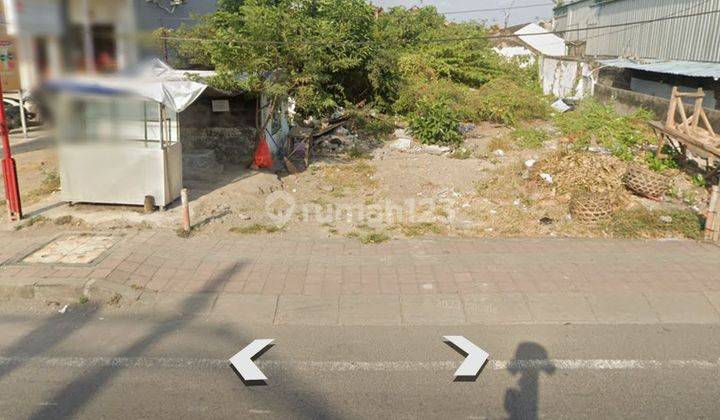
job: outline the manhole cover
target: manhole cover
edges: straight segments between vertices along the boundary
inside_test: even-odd
[[[22,263],[37,264],[91,264],[97,260],[116,243],[117,237],[110,235],[80,234],[70,234],[56,239],[34,251],[21,260]]]

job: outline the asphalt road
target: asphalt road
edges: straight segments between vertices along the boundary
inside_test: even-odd
[[[0,313],[0,418],[135,418],[498,418],[716,418],[720,412],[720,325],[547,325],[415,327],[263,327],[244,325],[242,320],[189,317],[167,319],[135,316],[119,311],[111,313],[91,310],[46,316],[13,311]],[[275,345],[256,361],[269,379],[265,386],[246,387],[227,364],[227,359],[256,338],[275,338]],[[464,357],[441,341],[442,335],[463,335],[490,353],[490,361],[475,382],[454,382],[453,373]]]

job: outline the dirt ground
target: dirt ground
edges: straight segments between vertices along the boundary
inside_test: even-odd
[[[575,155],[565,152],[568,144],[549,122],[535,122],[531,127],[548,133],[550,140],[534,148],[520,147],[511,135],[511,129],[488,123],[479,124],[465,136],[464,145],[451,152],[429,149],[415,143],[399,145],[396,139],[373,143],[373,148],[351,158],[346,154],[318,157],[308,168],[297,174],[262,172],[235,166],[226,166],[222,175],[213,182],[186,181],[191,197],[191,215],[194,235],[241,235],[264,234],[321,237],[340,235],[354,237],[366,243],[381,242],[389,239],[427,235],[468,236],[608,236],[611,232],[573,220],[569,211],[570,194],[563,189],[565,184],[578,182],[565,166],[588,165],[598,172],[597,178],[610,177],[619,187],[626,164],[610,156],[586,153],[579,164]],[[57,164],[53,149],[27,147],[17,154],[22,189],[29,192],[28,201],[43,210],[21,228],[54,228],[133,229],[162,228],[175,230],[180,226],[181,214],[177,204],[164,211],[144,214],[141,208],[125,206],[78,205],[72,206],[52,204],[58,199],[52,192],[52,173],[56,173]],[[645,209],[651,211],[684,211],[692,207],[700,213],[707,196],[704,189],[695,187],[678,173],[679,186],[672,197],[659,201],[643,199],[624,192],[619,195],[622,209]],[[543,179],[546,174],[554,178],[552,182]]]
[[[548,132],[550,140],[539,147],[530,149],[518,146],[510,134],[512,129],[488,123],[480,124],[467,134],[463,145],[455,152],[440,154],[415,144],[406,149],[396,147],[396,140],[391,139],[365,154],[351,158],[346,155],[320,158],[299,174],[250,173],[240,168],[226,174],[235,180],[200,195],[193,204],[193,216],[197,223],[196,234],[297,234],[309,236],[352,236],[366,242],[380,242],[388,239],[427,235],[468,236],[605,236],[617,233],[630,236],[655,236],[643,232],[631,223],[627,231],[611,232],[573,220],[569,211],[570,194],[563,190],[564,183],[578,182],[569,171],[559,167],[553,184],[542,181],[543,168],[552,164],[569,166],[573,164],[595,166],[591,169],[580,167],[579,171],[596,170],[598,178],[612,178],[616,189],[620,189],[618,206],[629,211],[636,209],[659,213],[685,211],[692,207],[701,213],[707,197],[705,190],[694,186],[679,171],[673,179],[675,196],[656,201],[634,196],[623,189],[620,180],[628,165],[612,156],[585,154],[582,162],[561,159],[568,144],[548,122],[534,122],[530,127]],[[660,229],[659,236],[676,236],[674,229]],[[288,209],[292,209],[292,217],[281,217]],[[608,166],[615,172],[606,174]]]
[[[51,132],[40,128],[32,128],[29,133],[27,141],[21,133],[13,132],[10,137],[13,156],[16,162],[21,199],[24,205],[31,205],[44,199],[59,188],[58,167],[57,155],[54,150]],[[4,204],[5,196],[5,190],[0,187],[0,199]]]

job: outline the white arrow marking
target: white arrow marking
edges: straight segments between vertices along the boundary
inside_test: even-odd
[[[259,368],[258,368],[252,360],[253,357],[264,349],[274,341],[273,339],[259,339],[254,341],[244,348],[239,352],[229,359],[229,361],[235,368],[245,381],[264,381],[268,379]]]
[[[462,364],[458,368],[454,374],[455,377],[473,377],[477,376],[480,370],[489,357],[489,353],[474,344],[464,337],[462,336],[443,336],[444,341],[449,342],[453,344],[468,355]]]

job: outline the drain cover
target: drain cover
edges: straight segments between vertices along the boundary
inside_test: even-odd
[[[110,235],[80,234],[70,234],[56,239],[34,251],[22,259],[20,262],[34,264],[91,264],[97,260],[116,243],[117,237]]]

